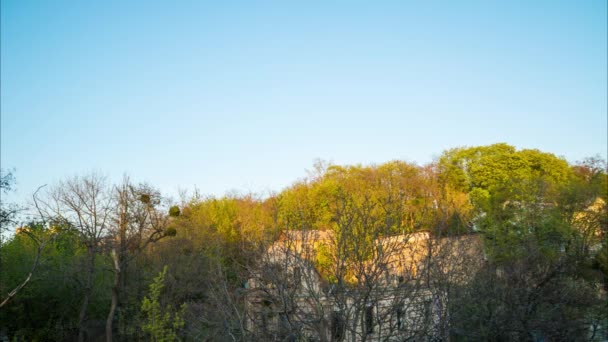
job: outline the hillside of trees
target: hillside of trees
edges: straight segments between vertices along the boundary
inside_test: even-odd
[[[435,162],[423,166],[396,160],[378,165],[335,165],[318,162],[309,175],[270,197],[251,194],[228,195],[220,198],[195,195],[172,204],[153,185],[126,178],[117,185],[96,174],[82,175],[40,188],[33,196],[32,205],[2,203],[0,254],[0,338],[18,341],[212,341],[305,340],[293,331],[281,336],[259,336],[247,326],[247,294],[270,246],[291,231],[326,231],[340,241],[340,254],[317,251],[313,263],[325,285],[350,293],[378,285],[363,267],[376,257],[373,241],[394,236],[424,232],[436,237],[479,236],[483,243],[483,259],[477,267],[464,268],[469,281],[457,281],[452,274],[439,274],[434,281],[445,289],[448,316],[435,339],[457,341],[509,341],[513,340],[586,341],[608,339],[608,176],[605,161],[593,157],[573,164],[550,153],[500,144],[457,148],[444,151]],[[10,192],[14,175],[2,172],[2,193]],[[408,340],[431,340],[431,335],[419,331]],[[332,340],[341,340],[343,335],[334,333]]]

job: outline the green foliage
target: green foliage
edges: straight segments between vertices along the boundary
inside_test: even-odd
[[[177,235],[177,231],[176,228],[172,227],[169,227],[165,229],[164,234],[165,236],[169,236],[173,237]]]
[[[337,280],[335,277],[333,268],[334,262],[332,254],[329,248],[326,244],[320,244],[317,248],[315,259],[315,266],[319,271],[320,274],[331,283],[335,283]]]
[[[180,210],[179,206],[171,206],[169,210],[169,216],[174,217],[178,217],[180,214]]]
[[[40,264],[28,285],[6,306],[0,309],[0,320],[10,336],[14,336],[21,340],[41,341],[56,340],[69,340],[74,333],[78,312],[79,294],[83,290],[78,280],[81,272],[80,267],[87,252],[80,244],[76,235],[72,232],[59,226],[48,228],[38,223],[31,223],[23,227],[10,239],[3,244],[0,253],[0,294],[2,298],[26,277],[31,268],[36,252],[36,246],[29,234],[41,239],[47,238],[51,235],[55,238],[46,246],[40,258]],[[96,282],[96,289],[105,289],[97,292],[100,295],[92,299],[95,309],[89,314],[93,318],[103,317],[108,299],[102,295],[107,287],[107,281],[101,277]]]
[[[461,317],[454,316],[456,325],[463,324],[461,331],[466,331],[469,339],[491,340],[512,339],[526,339],[537,333],[554,340],[575,340],[588,326],[582,323],[583,318],[600,322],[606,319],[606,314],[598,314],[600,305],[597,288],[598,277],[591,272],[592,260],[601,271],[605,255],[605,244],[602,240],[606,205],[602,199],[604,168],[585,165],[565,166],[560,160],[537,151],[524,150],[525,167],[518,170],[503,170],[508,181],[479,186],[471,182],[469,195],[481,213],[476,221],[479,229],[485,233],[489,262],[485,270],[476,275],[477,279],[465,288],[467,294],[454,304],[461,306],[455,310]],[[471,179],[478,180],[481,176],[473,173]],[[608,280],[604,274],[604,283]]]
[[[526,149],[518,151],[512,146],[505,144],[493,144],[495,145],[465,148],[458,148],[447,151],[441,156],[439,163],[440,177],[444,183],[468,193],[472,203],[482,211],[487,211],[491,202],[489,198],[501,194],[509,193],[508,200],[513,201],[526,201],[535,200],[529,196],[537,192],[530,193],[527,188],[530,182],[536,182],[543,185],[548,193],[558,191],[560,187],[566,184],[572,172],[567,162],[549,153]]]
[[[349,229],[346,235],[359,238],[371,238],[375,235],[386,235],[412,232],[420,230],[438,230],[449,229],[444,225],[448,218],[456,214],[466,222],[471,208],[462,195],[453,189],[442,189],[432,168],[425,168],[399,161],[393,161],[381,165],[361,166],[345,166],[329,165],[313,179],[298,183],[279,194],[278,225],[283,229],[307,229],[332,230],[340,234],[343,229]],[[438,217],[436,208],[446,217]]]
[[[604,163],[594,158],[572,166],[555,155],[534,150],[519,150],[505,144],[447,150],[436,163],[424,166],[395,161],[378,165],[324,166],[317,169],[317,173],[268,198],[234,195],[217,198],[195,197],[182,207],[174,206],[154,219],[165,222],[163,235],[178,237],[151,244],[139,253],[127,253],[133,259],[127,268],[116,317],[117,340],[139,340],[143,331],[148,339],[157,341],[226,339],[229,333],[241,338],[246,334],[237,331],[243,322],[231,315],[231,310],[240,311],[244,292],[241,286],[259,265],[261,253],[285,230],[322,230],[335,241],[317,244],[310,260],[325,280],[355,288],[366,279],[356,270],[364,270],[376,252],[374,241],[385,236],[428,230],[434,236],[471,233],[472,223],[486,238],[487,268],[475,275],[472,284],[458,284],[454,289],[464,293],[449,305],[461,306],[452,312],[456,327],[471,333],[465,340],[529,339],[517,316],[525,314],[537,329],[550,332],[556,341],[575,336],[578,321],[585,320],[596,305],[593,289],[602,275],[608,290],[608,180]],[[66,228],[32,225],[2,243],[0,251],[0,292],[3,296],[27,274],[35,253],[35,245],[27,234],[57,234],[57,238],[44,251],[39,269],[27,287],[0,314],[2,325],[8,329],[9,336],[24,340],[71,340],[77,332],[78,310],[83,290],[86,248],[77,235]],[[97,271],[87,321],[103,321],[108,312],[112,283],[110,273]],[[160,195],[149,189],[136,188],[131,194],[137,207],[148,208],[160,204]],[[111,269],[109,254],[100,250],[96,262],[96,270]],[[123,246],[129,251],[147,238],[142,234]],[[570,291],[566,303],[560,302],[562,289]],[[551,320],[564,325],[563,334],[550,324]],[[167,276],[167,266],[157,275],[157,269],[169,264],[172,277]]]
[[[173,312],[171,305],[161,306],[160,300],[161,294],[165,285],[165,277],[167,270],[166,265],[149,287],[149,294],[142,300],[141,310],[145,317],[145,322],[142,326],[142,330],[149,335],[152,341],[163,342],[179,341],[178,331],[183,328],[185,323],[183,317],[187,307],[183,303],[179,311]]]

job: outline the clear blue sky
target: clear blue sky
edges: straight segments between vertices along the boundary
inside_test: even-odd
[[[607,155],[607,9],[605,0],[563,1],[186,1],[1,1],[1,167],[16,169],[19,197],[28,197],[37,186],[96,169],[117,180],[126,172],[135,180],[145,180],[174,195],[177,189],[198,187],[202,193],[220,195],[232,189],[259,192],[281,189],[304,175],[316,157],[338,163],[379,163],[397,158],[425,164],[449,147],[507,142],[520,148],[537,148],[575,161],[594,154]]]

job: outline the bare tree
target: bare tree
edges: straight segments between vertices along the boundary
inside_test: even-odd
[[[18,213],[21,209],[19,206],[13,203],[8,203],[3,199],[14,189],[15,179],[13,173],[10,171],[5,171],[4,169],[0,169],[0,243],[2,240],[2,236],[4,232],[8,227],[8,225],[15,224],[16,220],[15,219]]]
[[[49,191],[45,199],[40,201],[40,208],[41,216],[55,221],[77,232],[81,242],[85,246],[87,253],[84,272],[83,296],[78,318],[78,325],[79,329],[78,342],[84,341],[86,330],[85,323],[87,312],[93,289],[93,282],[96,271],[96,259],[102,251],[104,240],[107,236],[115,206],[108,186],[105,177],[95,174],[91,174],[83,177],[74,177],[60,183]]]
[[[371,198],[364,196],[355,200],[344,194],[336,199],[334,210],[335,230],[285,230],[275,242],[268,248],[257,267],[252,273],[250,294],[247,299],[248,332],[256,339],[275,340],[295,340],[301,337],[310,337],[323,341],[363,341],[418,340],[431,336],[434,328],[433,295],[426,275],[430,269],[428,262],[432,253],[429,233],[395,234],[392,226],[388,226],[385,214]]]
[[[112,286],[112,295],[111,306],[106,321],[106,340],[110,342],[113,338],[113,325],[115,313],[121,302],[120,300],[121,294],[125,292],[126,280],[129,264],[138,255],[150,244],[170,235],[175,235],[175,229],[168,229],[169,217],[159,210],[161,199],[159,192],[146,184],[134,185],[126,177],[120,186],[115,187],[112,195],[114,203],[115,212],[109,222],[108,229],[109,238],[106,246],[109,250],[112,261],[114,278]]]

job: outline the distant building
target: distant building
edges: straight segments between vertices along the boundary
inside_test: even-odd
[[[443,238],[434,238],[427,232],[376,238],[365,250],[346,257],[348,248],[357,248],[344,245],[345,241],[340,241],[332,231],[286,231],[268,250],[258,272],[250,279],[247,300],[247,328],[255,338],[271,341],[374,341],[437,340],[447,325],[448,315],[446,302],[445,287],[447,283],[465,281],[473,268],[483,260],[481,240],[477,234]],[[323,275],[319,268],[330,269],[328,274]]]

